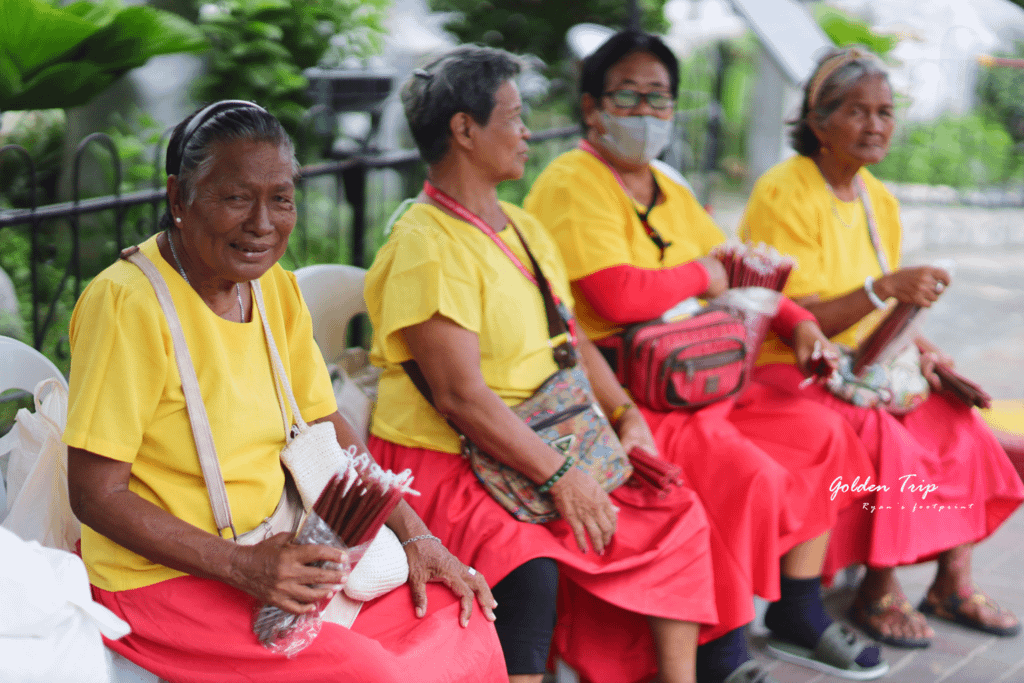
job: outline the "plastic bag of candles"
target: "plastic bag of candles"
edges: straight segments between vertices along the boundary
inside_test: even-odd
[[[730,241],[714,247],[710,253],[721,262],[727,274],[730,288],[759,287],[781,292],[795,265],[795,260],[762,243],[748,244]]]
[[[782,296],[779,291],[757,286],[749,286],[728,290],[708,302],[708,308],[723,310],[743,322],[746,332],[746,347],[748,351],[746,358],[746,371],[748,378],[758,355],[757,352],[769,331],[771,323],[777,312]]]
[[[296,533],[293,543],[327,545],[347,551],[347,566],[341,567],[334,563],[317,563],[333,569],[354,569],[385,522],[406,493],[416,493],[410,489],[412,477],[408,470],[398,475],[382,469],[365,453],[351,459],[345,468],[330,479]],[[265,605],[258,610],[252,629],[264,646],[277,653],[293,656],[311,643],[318,634],[322,625],[322,614],[334,597],[333,593],[318,603],[314,611],[300,615],[293,614],[275,606]]]

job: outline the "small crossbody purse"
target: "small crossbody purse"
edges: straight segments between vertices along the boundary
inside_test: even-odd
[[[569,312],[556,298],[528,244],[516,226],[512,225],[533,267],[532,272],[524,266],[491,227],[430,184],[424,184],[427,194],[488,235],[517,267],[524,276],[539,288],[544,303],[550,340],[564,336],[567,340],[551,349],[558,369],[533,395],[511,409],[546,443],[566,458],[566,462],[587,472],[606,491],[612,491],[630,478],[633,468],[615,433],[597,401],[585,373],[578,365]],[[519,521],[541,523],[557,519],[559,515],[550,494],[521,473],[483,451],[449,421],[449,425],[459,434],[462,455],[467,458],[475,475],[491,496]],[[422,395],[433,406],[432,391],[415,359],[401,364]]]

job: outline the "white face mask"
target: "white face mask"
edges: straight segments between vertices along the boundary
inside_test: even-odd
[[[652,116],[614,116],[604,111],[599,112],[606,131],[601,138],[605,146],[618,157],[639,164],[646,164],[659,155],[668,146],[673,127],[673,119],[665,120]]]

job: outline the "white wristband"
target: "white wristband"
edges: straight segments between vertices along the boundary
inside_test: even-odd
[[[874,282],[874,278],[871,276],[867,276],[864,282],[864,289],[869,299],[876,309],[882,309],[886,307],[886,303],[876,294],[873,288]]]

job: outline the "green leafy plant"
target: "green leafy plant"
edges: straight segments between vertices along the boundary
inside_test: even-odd
[[[992,119],[1001,122],[1008,133],[1017,143],[1024,142],[1024,69],[992,63],[979,70],[979,75],[976,90],[982,112]],[[1024,42],[1018,42],[1013,50],[997,56],[1019,59],[1024,57]]]
[[[569,28],[579,23],[590,22],[616,29],[625,26],[628,20],[628,4],[619,0],[578,0],[571,2],[521,0],[429,0],[430,9],[437,11],[455,13],[445,27],[463,42],[487,44],[517,53],[528,53],[538,56],[551,66],[565,57],[565,37]],[[637,0],[643,29],[659,33],[669,28],[663,12],[665,0]]]
[[[0,110],[27,110],[74,107],[85,104],[129,70],[144,64],[153,56],[172,53],[197,51],[204,48],[205,42],[197,28],[179,16],[144,6],[123,7],[118,0],[105,0],[95,3],[82,0],[58,8],[42,0],[4,0],[0,5]]]
[[[899,182],[949,186],[960,189],[990,186],[1021,179],[1021,162],[1013,140],[1000,123],[978,114],[963,116],[946,116],[932,122],[905,124],[893,139],[890,152],[884,160],[872,168],[872,172],[882,178]]]
[[[879,56],[886,56],[896,45],[899,39],[895,36],[878,34],[872,30],[868,24],[842,11],[819,2],[811,8],[812,16],[836,45],[841,47],[858,44],[863,45]]]
[[[379,51],[384,28],[383,23],[389,0],[222,0],[205,6],[200,15],[200,26],[211,46],[208,56],[208,74],[198,82],[197,97],[203,101],[230,98],[248,99],[259,103],[274,112],[293,136],[298,132],[309,103],[305,93],[308,81],[302,74],[304,69],[319,65],[335,66],[351,58],[362,58]]]

